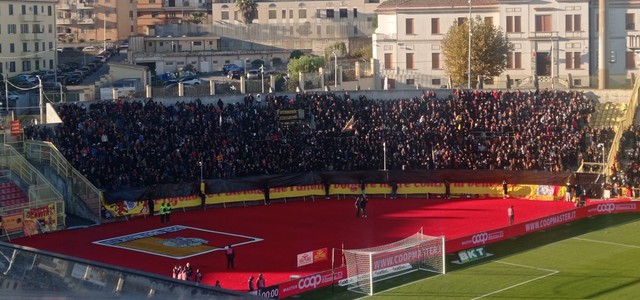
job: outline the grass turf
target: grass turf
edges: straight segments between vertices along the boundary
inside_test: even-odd
[[[435,276],[425,272],[418,272],[376,283],[374,297],[369,297],[337,287],[324,289],[302,295],[300,299],[355,299],[364,297],[370,299],[636,299],[640,292],[640,213],[606,215],[581,220],[544,231],[490,245],[484,249],[494,255],[477,262],[461,265],[452,264],[449,262],[458,258],[454,255],[447,255],[448,274]]]

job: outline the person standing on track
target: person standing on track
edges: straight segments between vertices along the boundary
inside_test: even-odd
[[[508,209],[509,224],[512,225],[514,222],[514,218],[515,218],[513,206],[512,204]]]
[[[167,205],[163,202],[159,210],[160,215],[161,223],[164,223],[165,221],[165,205]]]
[[[171,210],[171,204],[172,203],[168,202],[166,207],[165,208],[165,214],[166,222],[168,223],[170,222]]]
[[[367,218],[367,214],[366,209],[368,201],[366,197],[362,197],[361,201],[360,202],[360,206],[362,213],[363,218]]]
[[[503,180],[502,184],[503,192],[503,199],[509,198],[508,197],[508,185],[506,181],[507,180]]]
[[[257,281],[257,286],[258,290],[264,289],[266,287],[266,283],[265,279],[264,279],[262,274],[259,274]]]
[[[356,196],[355,206],[356,210],[356,218],[358,218],[360,217],[361,209],[361,202],[362,200],[361,196]]]
[[[234,269],[235,250],[236,249],[233,249],[232,245],[228,245],[225,252],[227,260],[227,269]]]

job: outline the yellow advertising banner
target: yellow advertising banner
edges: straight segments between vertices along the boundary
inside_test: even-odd
[[[219,204],[233,202],[251,201],[262,200],[264,199],[264,193],[260,190],[249,190],[245,191],[233,192],[207,195],[206,204]]]
[[[402,183],[398,185],[398,194],[445,194],[445,187],[444,183]]]
[[[113,217],[130,216],[135,215],[148,214],[148,206],[146,201],[121,201],[116,203],[110,204],[103,204],[106,211],[105,213],[107,218]],[[159,210],[159,204],[155,207]],[[156,199],[155,203],[159,202]]]
[[[25,223],[32,223],[27,221],[33,220],[40,228],[42,232],[52,232],[56,230],[58,225],[57,223],[56,204],[52,203],[41,207],[30,209],[24,209],[24,213],[25,227],[27,224]]]
[[[22,230],[23,228],[23,214],[21,213],[13,213],[15,214],[3,215],[2,218],[2,226],[7,232],[10,231]]]
[[[324,185],[309,185],[305,186],[284,187],[274,188],[270,188],[270,199],[288,198],[299,197],[304,197],[313,195],[322,196],[324,195]]]

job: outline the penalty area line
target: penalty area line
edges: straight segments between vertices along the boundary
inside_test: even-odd
[[[551,273],[547,274],[521,282],[493,292],[482,295],[478,297],[471,299],[473,300],[480,299],[499,293],[503,292],[507,290],[515,288],[532,282],[538,280],[555,275],[561,271],[541,268],[530,266],[524,265],[505,262],[499,261],[494,261],[495,263],[499,263],[509,265],[526,268],[534,269],[549,272]]]
[[[619,246],[624,247],[636,248],[640,249],[640,246],[634,245],[624,244],[612,242],[597,240],[583,238],[579,238],[575,237],[571,239],[573,239],[581,241],[585,241],[589,242],[606,244],[611,245]]]
[[[379,293],[373,294],[376,296],[404,287],[410,285],[425,281],[445,275],[443,274],[437,274],[439,275],[432,276],[418,280],[419,281],[414,281],[400,285],[400,286],[393,287],[385,290]],[[368,297],[373,297],[369,295],[366,295],[366,296],[358,298],[356,298],[356,300],[370,298]]]

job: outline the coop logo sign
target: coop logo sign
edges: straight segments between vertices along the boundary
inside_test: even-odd
[[[298,284],[298,288],[301,289],[311,288],[315,289],[322,281],[322,276],[318,274],[313,276],[303,278],[299,280]]]
[[[596,211],[600,213],[610,213],[614,211],[615,209],[615,204],[613,203],[607,203],[603,204],[598,204],[596,208]]]
[[[607,213],[611,213],[615,212],[624,211],[636,210],[637,206],[635,203],[618,203],[620,204],[612,203],[602,203],[597,205],[596,204],[595,208],[591,208],[588,212],[594,212],[602,214]]]
[[[505,235],[503,231],[498,231],[496,232],[489,233],[487,232],[483,232],[473,235],[470,240],[464,241],[463,240],[462,245],[473,244],[473,245],[484,244],[492,240],[501,238]]]

